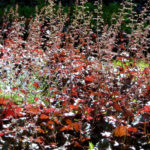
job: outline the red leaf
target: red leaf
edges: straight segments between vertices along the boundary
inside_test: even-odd
[[[59,120],[55,118],[54,121],[56,124],[61,124]]]
[[[129,136],[128,131],[126,126],[119,126],[115,128],[114,132],[114,136],[120,137],[125,136]]]
[[[55,110],[55,108],[48,108],[44,110],[44,113],[48,113],[56,111]]]
[[[74,147],[82,148],[81,147],[83,146],[81,145],[76,141],[73,143]]]
[[[10,117],[14,117],[15,115],[14,111],[10,109],[7,109],[2,112],[5,114],[5,118]]]
[[[0,105],[6,105],[8,101],[8,99],[0,98]]]
[[[89,82],[93,82],[93,76],[86,76],[85,79],[85,81]]]
[[[76,49],[75,52],[78,53],[81,51],[78,49]]]
[[[150,105],[146,105],[143,109],[143,113],[144,112],[150,113]]]
[[[24,115],[21,114],[22,110],[22,108],[20,107],[15,107],[15,111],[14,109],[15,115],[20,117]]]
[[[35,49],[35,52],[40,53],[38,54],[42,53],[42,50],[39,49]]]
[[[138,131],[138,129],[137,128],[129,127],[128,130],[130,132],[134,132],[134,133]]]
[[[4,134],[5,133],[0,133],[0,137],[2,137]]]
[[[41,114],[40,117],[40,119],[44,120],[49,118],[50,117],[44,114]]]
[[[43,143],[43,139],[41,137],[37,137],[34,141],[38,143]]]
[[[47,123],[51,125],[55,123],[51,120],[50,119]]]
[[[73,130],[73,128],[72,127],[68,125],[69,126],[65,126],[60,129],[60,131],[67,131],[65,130],[69,131],[67,130]]]
[[[86,115],[86,119],[89,121],[93,119],[94,118],[88,115]]]
[[[28,93],[24,90],[22,90],[20,91],[24,94],[26,94]]]
[[[45,133],[43,129],[38,129],[38,132],[44,134]]]
[[[30,114],[35,115],[39,113],[40,111],[40,109],[38,108],[30,108],[26,111]]]
[[[124,50],[126,49],[123,43],[122,45],[121,43],[120,48]]]
[[[78,110],[79,106],[77,105],[70,105],[70,109],[77,110]]]
[[[66,123],[71,126],[73,125],[73,122],[69,119],[68,120],[67,118]]]
[[[12,88],[13,92],[14,90],[18,90],[20,88],[16,87],[14,87]]]
[[[118,57],[117,59],[121,61],[125,58],[123,57]]]
[[[52,142],[49,144],[53,147],[55,147],[57,144],[54,142]]]
[[[34,82],[33,85],[35,88],[39,88],[39,84],[36,82]]]
[[[35,97],[34,100],[37,101],[40,99],[37,97]]]
[[[122,108],[116,103],[113,104],[114,109],[116,109],[118,111],[122,111]]]
[[[82,72],[82,68],[84,67],[84,65],[80,65],[80,66],[75,68],[75,70],[80,72],[81,70]]]
[[[76,132],[78,132],[79,131],[81,126],[80,125],[79,123],[73,123],[73,127]]]
[[[64,56],[66,52],[64,51],[66,50],[62,50],[61,53],[62,56]]]
[[[150,85],[148,85],[147,88],[148,91],[150,91]]]
[[[57,47],[59,50],[60,46],[61,45],[56,45],[56,49]]]
[[[83,138],[79,141],[84,142],[91,139],[90,138],[90,137],[87,137]]]

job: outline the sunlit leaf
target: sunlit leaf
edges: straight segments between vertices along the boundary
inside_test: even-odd
[[[146,107],[145,105],[142,111],[143,112],[145,112],[150,113],[150,105],[146,105]]]
[[[0,105],[6,105],[8,101],[9,100],[2,97],[0,97]]]
[[[80,127],[81,127],[79,123],[73,123],[73,127],[76,132],[80,131]]]
[[[89,142],[89,150],[93,150],[94,148],[94,146],[92,142]]]
[[[86,119],[89,121],[93,119],[94,118],[89,115],[86,115]]]
[[[0,137],[1,137],[6,134],[3,133],[0,133]]]
[[[34,141],[38,143],[43,143],[44,139],[43,141],[42,137],[37,137]]]
[[[61,133],[63,131],[73,130],[73,128],[72,127],[68,125],[69,126],[65,126],[60,129]]]
[[[85,81],[89,82],[93,82],[93,76],[86,76],[85,79]]]
[[[49,118],[50,117],[44,114],[41,114],[40,117],[40,119],[44,120]]]
[[[129,135],[128,131],[127,126],[119,126],[115,128],[114,132],[114,136],[119,137],[125,136],[129,136]]]
[[[138,131],[138,129],[137,128],[129,127],[128,130],[129,132],[133,132],[134,133]]]
[[[38,82],[34,82],[33,85],[35,88],[39,88],[39,86]]]

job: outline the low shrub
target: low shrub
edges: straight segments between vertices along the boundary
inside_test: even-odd
[[[90,21],[92,17],[89,11],[88,15],[81,13],[86,9],[84,0],[80,6],[75,6],[75,15],[73,21],[63,12],[60,4],[56,15],[53,11],[54,1],[50,1],[49,5],[43,8],[41,12],[37,13],[36,17],[26,20],[19,18],[12,9],[12,16],[13,22],[8,25],[9,21],[4,23],[0,33],[3,38],[0,57],[1,65],[1,76],[0,119],[0,149],[64,149],[68,150],[81,149],[149,149],[150,123],[149,125],[150,109],[149,97],[150,95],[150,75],[149,58],[144,56],[143,51],[148,49],[148,27],[143,26],[147,18],[142,16],[149,10],[149,2],[139,18],[144,20],[142,23],[136,22],[136,24],[128,23],[132,30],[130,34],[121,31],[122,21],[127,5],[133,6],[133,4],[126,1],[122,4],[122,8],[117,16],[116,14],[117,22],[111,26],[105,26],[103,19],[100,16],[102,15],[102,4],[98,5],[98,10],[93,10],[97,13],[96,24],[96,32],[93,31]],[[26,40],[23,37],[26,30],[25,23],[29,23]],[[131,21],[137,21],[133,16],[134,12],[132,9]],[[69,26],[65,33],[63,31],[67,24]],[[112,63],[115,58],[116,63]],[[142,59],[142,64],[138,64]],[[124,33],[128,39],[127,42]],[[117,49],[114,53],[114,48]]]

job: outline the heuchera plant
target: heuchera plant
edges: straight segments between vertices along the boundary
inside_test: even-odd
[[[108,149],[146,149],[150,149],[150,97],[150,70],[148,57],[144,57],[142,52],[148,50],[148,27],[143,26],[149,16],[144,16],[149,8],[149,0],[138,18],[143,20],[142,24],[138,22],[137,18],[134,18],[134,3],[126,1],[122,4],[122,8],[116,16],[116,24],[113,24],[109,27],[104,24],[102,17],[102,3],[96,2],[95,5],[99,6],[95,11],[97,18],[92,18],[92,12],[88,12],[88,8],[83,1],[80,5],[76,5],[74,18],[72,21],[67,14],[63,14],[62,9],[60,4],[56,15],[53,12],[54,1],[50,1],[48,6],[43,8],[42,12],[37,12],[37,17],[26,20],[12,15],[14,19],[10,26],[6,19],[0,32],[3,42],[0,49],[1,73],[1,78],[0,117],[0,149],[42,149],[46,150],[51,149],[64,149],[68,150],[85,149]],[[126,24],[132,30],[131,34],[126,33],[121,31],[122,21],[127,14],[127,9],[132,10],[128,14],[131,22]],[[140,59],[148,65],[141,70],[137,65]],[[95,33],[91,23],[92,19],[96,20],[96,31]],[[121,63],[114,66],[113,61],[114,58]],[[13,97],[22,97],[18,101]],[[10,98],[5,98],[8,93]],[[64,33],[64,28],[68,29]],[[82,13],[86,10],[87,13]],[[27,29],[27,23],[29,24]]]

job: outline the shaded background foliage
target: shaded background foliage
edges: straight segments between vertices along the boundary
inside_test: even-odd
[[[12,7],[16,8],[16,4],[20,5],[19,6],[19,14],[22,16],[26,16],[24,17],[28,18],[35,15],[35,6],[38,6],[39,10],[40,9],[48,4],[48,0],[0,0],[0,23],[2,23],[2,17],[4,13],[4,12],[7,8],[8,10]],[[118,10],[120,2],[122,2],[122,0],[107,0],[103,1],[103,9],[104,15],[103,15],[105,23],[108,24],[110,24],[110,21],[112,13],[116,13],[117,9]],[[59,2],[61,2],[64,8],[64,10],[68,10],[68,7],[72,7],[76,2],[77,0],[56,0],[56,7],[57,7]],[[133,2],[137,3],[137,11],[141,11],[143,6],[147,0],[133,0]],[[90,8],[93,9],[94,6],[93,5],[95,1],[93,0],[88,0],[88,2],[87,2]],[[79,2],[80,4],[80,0],[78,0],[78,4]]]

